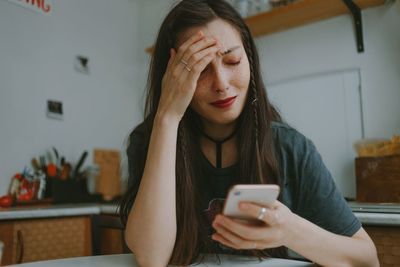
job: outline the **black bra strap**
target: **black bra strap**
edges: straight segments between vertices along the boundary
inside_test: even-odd
[[[221,140],[216,140],[208,135],[204,132],[202,130],[202,133],[206,138],[210,140],[216,144],[216,166],[217,168],[221,168],[222,160],[222,144],[232,138],[236,134],[236,130],[227,137]]]

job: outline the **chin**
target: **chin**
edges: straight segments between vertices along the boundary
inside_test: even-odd
[[[213,116],[203,116],[201,115],[204,119],[211,123],[216,124],[223,125],[230,124],[236,121],[238,118],[240,114],[239,112],[228,112],[230,113],[222,114],[213,114]],[[217,116],[218,115],[220,116]]]

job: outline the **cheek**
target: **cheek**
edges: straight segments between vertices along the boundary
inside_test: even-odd
[[[203,73],[200,77],[197,82],[197,86],[196,89],[195,94],[201,92],[199,93],[207,91],[207,89],[210,89],[212,84],[212,77],[209,75]]]
[[[205,76],[203,77],[202,77],[198,80],[196,89],[192,100],[192,104],[201,102],[202,100],[204,101],[208,94],[211,87],[211,79]]]
[[[250,67],[248,62],[246,58],[246,60],[245,63],[242,65],[239,71],[240,73],[237,74],[239,78],[240,77],[241,82],[246,89],[246,91],[248,87],[250,82]]]
[[[232,73],[233,75],[232,84],[241,91],[247,91],[249,87],[250,79],[250,74],[249,70],[245,67],[240,67],[242,68],[238,68]]]
[[[243,71],[238,72],[235,76],[235,80],[236,78],[237,82],[240,86],[240,88],[248,90],[247,89],[250,82],[250,73],[245,71]]]
[[[204,105],[204,101],[205,103],[207,99],[207,87],[199,82],[195,91],[190,105],[193,108],[197,111],[200,106]]]

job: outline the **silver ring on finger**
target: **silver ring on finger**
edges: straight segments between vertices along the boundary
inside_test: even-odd
[[[265,207],[262,207],[260,210],[257,218],[259,219],[257,220],[263,220],[265,216],[265,214],[267,210]]]
[[[189,72],[191,72],[191,68],[190,68],[186,65],[185,64],[185,69]]]
[[[183,59],[179,60],[182,61],[180,62],[186,66],[188,65],[188,62]]]

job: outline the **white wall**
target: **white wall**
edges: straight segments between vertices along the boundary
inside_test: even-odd
[[[150,56],[149,54],[145,52],[145,49],[153,45],[157,36],[161,24],[169,10],[173,7],[178,0],[138,0],[139,8],[138,20],[140,21],[140,25],[138,30],[140,38],[137,43],[138,47],[138,57],[142,68],[140,68],[138,74],[137,79],[137,83],[141,85],[140,87],[144,89],[147,81],[148,70],[149,66]],[[145,97],[144,90],[140,96],[143,101],[141,106],[141,110],[145,109],[144,108],[144,103]]]
[[[363,23],[365,52],[360,54],[356,51],[356,41],[352,18],[346,15],[266,36],[256,39],[260,54],[264,77],[267,87],[287,82],[294,79],[350,70],[359,70],[361,78],[361,88],[363,113],[364,133],[365,137],[390,137],[394,134],[400,134],[400,30],[400,2],[398,1],[392,6],[385,6],[369,9],[363,11]],[[139,16],[141,23],[139,30],[141,38],[139,45],[139,53],[153,43],[164,14],[174,1],[153,0],[140,3],[140,12]],[[355,197],[354,180],[348,180],[348,188],[341,188],[347,197]],[[147,68],[143,68],[139,79],[144,85]],[[148,56],[142,54],[142,64],[147,66]]]
[[[61,1],[53,0],[53,11],[51,15],[43,15],[3,0],[0,3],[0,195],[6,193],[11,176],[29,165],[31,158],[43,154],[54,145],[69,161],[76,162],[84,149],[90,152],[95,148],[121,149],[123,141],[132,127],[140,121],[141,115],[138,96],[142,90],[136,79],[141,67],[138,58],[138,2],[133,0],[110,1],[106,0],[75,0]],[[62,101],[64,106],[64,120],[49,120],[44,113],[48,98]],[[79,54],[89,56],[90,74],[86,75],[76,72],[73,67],[74,57]],[[91,153],[86,163],[92,163]]]

